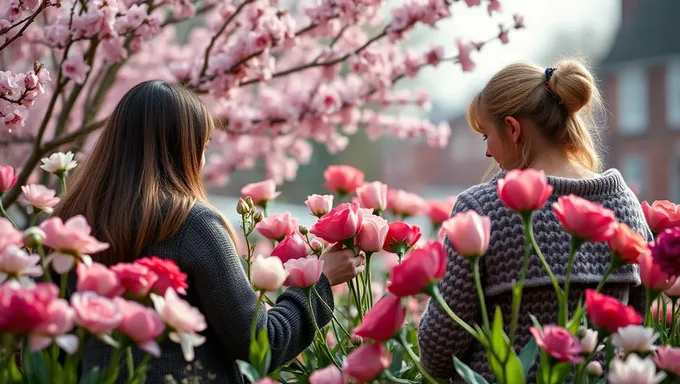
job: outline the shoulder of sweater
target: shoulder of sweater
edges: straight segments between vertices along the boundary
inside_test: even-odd
[[[484,206],[490,201],[498,200],[498,196],[496,186],[496,179],[478,184],[470,187],[457,195],[457,200],[456,204],[458,210],[465,210],[472,209],[476,211],[480,214],[484,214],[485,209]]]

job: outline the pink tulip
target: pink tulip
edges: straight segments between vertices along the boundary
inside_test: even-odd
[[[653,320],[658,321],[656,322],[661,322],[664,316],[663,312],[664,310],[664,304],[661,303],[659,299],[657,299],[652,303],[650,311],[651,311]],[[660,299],[664,301],[666,310],[665,313],[665,320],[666,324],[671,324],[673,315],[672,306],[671,302],[666,296],[662,295]]]
[[[423,198],[418,195],[401,190],[389,189],[387,195],[387,209],[394,214],[401,217],[401,219],[413,216],[418,216],[427,211],[427,203]]]
[[[288,276],[288,273],[284,267],[280,259],[276,257],[268,257],[256,256],[253,261],[251,267],[251,282],[257,290],[270,291],[276,291],[284,282]]]
[[[671,298],[678,299],[680,298],[680,278],[675,279],[674,277],[673,282],[673,283],[665,292],[666,295]]]
[[[378,212],[384,211],[387,206],[387,192],[388,188],[386,184],[376,181],[377,182],[367,183],[357,188],[356,191],[360,205],[365,208],[371,208]]]
[[[543,207],[553,191],[553,187],[548,184],[544,171],[532,169],[526,169],[524,170],[512,170],[507,173],[504,178],[498,180],[497,189],[500,200],[510,209],[516,212],[525,212],[537,210]]]
[[[383,248],[385,251],[394,253],[403,254],[416,244],[417,241],[421,238],[422,234],[420,228],[415,225],[410,225],[403,222],[393,222],[389,224],[389,228]]]
[[[353,167],[346,165],[330,165],[324,172],[325,185],[328,190],[332,192],[336,192],[342,194],[349,194],[354,193],[356,189],[364,183],[364,173]]]
[[[0,165],[0,195],[5,192],[12,188],[12,187],[16,182],[18,177],[15,173],[13,167],[6,165]]]
[[[100,252],[109,248],[109,244],[100,242],[90,235],[91,229],[83,215],[77,215],[70,218],[65,222],[62,222],[61,218],[55,217],[49,219],[41,223],[40,227],[45,233],[44,245],[52,248],[54,252],[49,258],[53,264],[53,268],[59,273],[64,273],[69,271],[72,267],[75,260],[73,255],[82,256]]]
[[[64,299],[55,299],[49,305],[47,309],[48,315],[47,319],[36,327],[29,337],[29,345],[32,351],[36,352],[42,350],[54,342],[65,351],[70,354],[76,353],[79,343],[78,336],[67,333],[73,329],[75,317],[75,312]]]
[[[120,323],[119,330],[136,342],[141,349],[149,353],[156,358],[160,357],[161,352],[160,348],[155,339],[165,330],[165,325],[157,312],[152,309],[137,303],[120,298],[115,298],[114,300],[123,318]]]
[[[680,348],[667,346],[663,346],[658,348],[655,353],[652,359],[658,368],[673,374],[680,377]]]
[[[453,205],[455,204],[455,199],[453,202],[445,201],[432,200],[428,202],[428,215],[431,221],[434,226],[438,227],[445,221],[450,218],[451,213],[453,209]]]
[[[279,384],[279,382],[272,379],[268,377],[266,377],[253,383],[254,384]]]
[[[606,241],[609,247],[617,256],[621,261],[627,264],[633,264],[637,263],[638,258],[641,254],[649,252],[649,248],[647,243],[643,237],[624,223],[616,223],[614,234]]]
[[[56,285],[49,283],[39,283],[31,287],[24,287],[13,281],[0,285],[0,333],[13,333],[25,335],[34,331],[36,327],[46,321],[49,317],[49,313],[48,309],[51,303],[58,298],[59,289]]]
[[[267,239],[281,241],[286,236],[294,232],[298,226],[297,218],[292,218],[290,212],[286,212],[284,213],[271,215],[255,225],[255,229]]]
[[[119,263],[110,268],[116,275],[126,293],[138,297],[143,297],[149,294],[151,290],[159,278],[156,274],[147,267],[137,263]]]
[[[92,291],[101,296],[111,298],[118,296],[124,292],[124,289],[118,277],[114,271],[112,271],[102,264],[94,263],[89,267],[81,263],[76,267],[77,275],[77,291]]]
[[[322,369],[317,370],[312,373],[309,378],[309,384],[345,384],[347,381],[340,370],[334,365],[330,365]]]
[[[288,274],[288,282],[292,285],[299,288],[305,288],[310,287],[317,283],[323,270],[323,260],[320,260],[314,256],[311,257],[294,259],[288,260],[284,266]]]
[[[653,202],[651,207],[646,201],[642,202],[642,207],[647,223],[653,232],[658,233],[666,229],[680,226],[680,206],[667,200],[658,200]]]
[[[166,324],[174,330],[175,335],[171,340],[181,344],[184,355],[186,361],[192,361],[194,357],[194,353],[193,348],[202,345],[205,341],[205,337],[197,333],[207,329],[207,324],[204,316],[195,308],[185,301],[180,298],[174,290],[168,289],[163,297],[153,293],[150,296],[156,310]]]
[[[331,210],[333,206],[333,195],[320,195],[314,194],[309,196],[305,203],[310,210],[310,211],[314,216],[319,217],[323,216]]]
[[[581,238],[594,242],[606,241],[612,237],[616,231],[616,218],[614,212],[599,205],[572,194],[565,196],[560,196],[557,202],[553,204],[553,210],[563,228],[567,231]]]
[[[446,270],[447,262],[447,257],[440,242],[430,242],[424,246],[409,253],[402,263],[396,266],[392,270],[392,274],[390,283],[387,288],[389,292],[398,297],[404,297],[414,295],[424,291],[433,284],[439,281],[443,277]]]
[[[61,198],[55,197],[56,193],[57,192],[42,185],[36,184],[26,185],[21,187],[23,194],[23,201],[41,212],[49,214],[53,212],[53,207],[59,203],[60,199]]]
[[[570,362],[576,364],[582,362],[584,357],[580,356],[582,349],[579,339],[564,328],[553,325],[545,325],[541,331],[533,327],[530,328],[530,332],[534,337],[539,348],[545,351],[551,356],[559,361]]]
[[[274,199],[280,195],[280,192],[276,191],[276,184],[273,179],[269,179],[264,181],[253,183],[248,184],[241,189],[241,193],[242,197],[250,196],[254,203],[255,204],[261,206],[266,206],[267,202]]]
[[[371,253],[379,252],[383,248],[390,227],[387,221],[381,217],[373,215],[364,216],[361,228],[358,233],[357,238],[359,246],[364,252]]]
[[[114,302],[110,299],[100,296],[93,292],[88,291],[86,292],[77,292],[72,295],[71,300],[71,305],[75,311],[77,323],[91,332],[95,334],[107,334],[116,329],[122,320],[122,316]]]
[[[31,277],[37,277],[42,276],[43,272],[42,268],[39,264],[40,260],[40,255],[30,255],[21,249],[13,245],[9,245],[2,251],[0,251],[0,284],[11,278],[15,278],[23,285],[30,285],[32,281]]]
[[[641,281],[644,286],[648,288],[660,291],[666,290],[672,287],[674,283],[674,280],[670,278],[670,276],[661,270],[660,266],[653,263],[653,259],[649,250],[648,250],[639,255],[637,262],[639,264]]]
[[[374,340],[379,342],[383,342],[388,340],[397,333],[399,329],[403,326],[406,314],[406,309],[401,302],[401,298],[388,294],[374,305],[365,315],[360,325],[354,329],[353,335]]]
[[[456,251],[463,257],[477,257],[485,254],[489,246],[491,222],[489,217],[481,216],[474,211],[471,210],[457,213],[451,218],[446,221],[441,225]]]
[[[355,236],[361,227],[363,221],[364,213],[356,203],[345,203],[337,206],[317,221],[312,227],[309,232],[317,236],[330,243],[342,242]]]
[[[20,231],[16,230],[9,220],[8,220],[0,216],[0,253],[9,245],[13,245],[19,247],[23,246],[23,235]]]
[[[343,366],[343,371],[353,378],[365,383],[370,382],[376,378],[382,371],[388,368],[391,360],[382,344],[364,344],[349,354]]]
[[[304,258],[310,254],[311,250],[302,236],[299,232],[295,231],[278,244],[271,252],[271,256],[276,256],[284,263],[292,259]]]

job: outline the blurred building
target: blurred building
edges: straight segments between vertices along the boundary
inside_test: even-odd
[[[609,131],[606,143],[608,150],[607,161],[608,165],[619,169],[629,184],[636,189],[641,200],[667,199],[680,202],[680,41],[677,37],[677,18],[680,13],[680,0],[622,0],[622,15],[621,26],[609,53],[600,64],[599,76],[607,107]]]

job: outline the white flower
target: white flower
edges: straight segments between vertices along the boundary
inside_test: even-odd
[[[594,351],[598,344],[598,332],[591,329],[587,329],[584,331],[584,335],[581,339],[581,344],[583,353],[589,354]]]
[[[251,271],[251,280],[256,290],[271,291],[275,291],[280,288],[288,276],[288,272],[284,267],[281,261],[278,257],[270,257],[256,256],[252,262]]]
[[[206,341],[205,337],[197,333],[205,330],[208,327],[204,316],[187,302],[178,297],[176,293],[173,289],[168,289],[165,293],[164,297],[152,293],[150,296],[152,300],[154,307],[166,324],[174,330],[169,333],[169,338],[174,342],[179,343],[183,352],[186,361],[192,361],[194,358],[194,348],[201,345]]]
[[[612,335],[612,344],[617,347],[626,355],[632,352],[646,352],[655,349],[654,342],[658,339],[659,335],[653,329],[638,325],[630,325],[625,327],[619,328],[617,332]]]
[[[659,384],[667,375],[663,372],[656,372],[656,367],[653,361],[649,358],[641,359],[635,354],[630,354],[625,361],[618,359],[614,359],[611,364],[611,371],[608,375],[609,384]]]
[[[48,158],[44,158],[40,161],[44,164],[39,167],[48,172],[55,174],[62,172],[67,172],[71,170],[77,166],[77,162],[73,160],[75,155],[70,151],[65,154],[61,152],[54,153]]]
[[[30,277],[40,277],[43,273],[42,267],[39,265],[40,259],[40,255],[30,255],[21,249],[13,245],[8,245],[0,255],[0,284],[9,279],[16,279],[22,286],[29,286],[33,285],[33,281]]]

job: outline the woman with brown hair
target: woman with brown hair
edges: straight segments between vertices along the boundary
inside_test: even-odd
[[[96,238],[111,244],[109,249],[93,256],[95,261],[108,265],[133,261],[144,256],[155,256],[173,260],[188,277],[187,301],[203,313],[207,321],[206,342],[195,349],[195,356],[214,383],[243,383],[235,360],[248,360],[252,319],[255,315],[257,296],[248,282],[235,247],[235,235],[229,224],[208,202],[200,172],[205,162],[204,153],[215,125],[213,115],[196,95],[180,86],[160,81],[148,81],[139,84],[125,94],[105,123],[101,136],[85,162],[69,183],[69,191],[53,214],[64,219],[80,214],[86,217]],[[313,299],[314,314],[310,311],[305,294],[297,288],[289,288],[278,298],[276,306],[268,310],[259,307],[258,328],[267,328],[272,356],[272,370],[289,361],[311,344],[315,331],[314,318],[321,328],[331,320],[331,314],[317,298]],[[324,260],[323,274],[317,286],[323,300],[333,308],[332,286],[346,282],[362,271],[363,258],[346,249],[339,251],[332,249],[321,256]],[[151,361],[147,377],[149,383],[165,383],[164,376],[171,375],[179,382],[183,382],[187,365],[179,345],[168,341],[161,345],[162,357]],[[87,346],[82,368],[84,372],[108,363],[111,349],[100,341]],[[134,349],[135,364],[141,361],[144,352]]]

